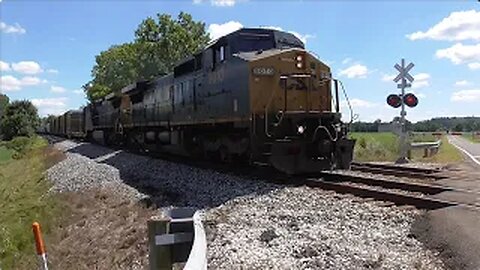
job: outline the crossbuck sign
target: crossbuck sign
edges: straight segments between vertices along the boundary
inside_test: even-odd
[[[410,107],[415,107],[418,101],[414,95],[410,93],[406,95],[405,92],[405,88],[409,88],[414,80],[413,76],[409,75],[409,71],[414,67],[414,63],[410,63],[405,67],[405,61],[402,57],[400,64],[395,64],[394,67],[399,73],[393,80],[396,83],[400,82],[397,86],[397,88],[401,89],[401,93],[400,98],[396,99],[401,102],[401,125],[400,148],[400,156],[396,163],[404,163],[408,162],[407,155],[408,147],[406,141],[405,116],[406,114],[405,107],[405,103]],[[390,99],[389,104],[393,106]],[[393,95],[394,97],[397,96],[398,95]]]

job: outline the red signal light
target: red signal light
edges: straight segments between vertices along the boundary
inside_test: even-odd
[[[403,101],[407,106],[412,107],[413,107],[417,106],[418,102],[418,98],[413,94],[411,93],[407,93],[409,94],[405,94],[404,98],[403,96]]]
[[[397,108],[401,106],[402,101],[399,95],[393,94],[392,94],[387,97],[387,104],[395,108]]]

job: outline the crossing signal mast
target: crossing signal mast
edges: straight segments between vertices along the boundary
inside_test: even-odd
[[[392,80],[396,83],[398,83],[401,79],[401,83],[397,84],[397,89],[398,88],[402,90],[400,94],[390,94],[387,98],[387,104],[395,108],[401,107],[400,117],[401,125],[400,148],[400,156],[395,163],[408,163],[407,153],[408,149],[406,138],[405,117],[406,116],[405,105],[412,108],[418,105],[418,98],[412,93],[405,93],[405,88],[409,88],[414,79],[408,72],[414,67],[414,63],[410,63],[405,67],[405,61],[402,57],[401,61],[401,65],[395,64],[394,68],[398,70],[399,74]]]

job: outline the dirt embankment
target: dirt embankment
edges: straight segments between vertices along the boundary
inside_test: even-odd
[[[47,245],[49,260],[52,269],[144,269],[148,264],[148,257],[147,220],[156,212],[138,204],[122,198],[117,194],[113,194],[107,190],[91,190],[82,192],[70,192],[58,194],[67,206],[68,213],[63,218],[62,225],[47,240]]]

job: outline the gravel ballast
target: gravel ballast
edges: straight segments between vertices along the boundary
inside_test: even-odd
[[[421,212],[412,208],[384,207],[378,202],[368,202],[352,196],[333,193],[305,187],[296,187],[274,191],[267,195],[254,198],[243,197],[229,202],[222,206],[208,211],[206,215],[209,241],[209,265],[214,269],[395,269],[444,269],[443,265],[436,255],[427,249],[410,234],[410,228],[415,216]]]
[[[427,249],[410,234],[411,223],[422,211],[404,207],[383,207],[381,202],[368,201],[349,195],[340,195],[333,192],[305,187],[286,187],[240,176],[233,175],[109,149],[101,146],[65,140],[54,145],[66,153],[66,159],[47,170],[47,176],[53,183],[52,191],[57,192],[86,190],[92,188],[106,188],[114,193],[134,201],[145,200],[157,207],[164,208],[189,206],[204,210],[208,244],[208,255],[209,269],[445,269],[437,255]]]

